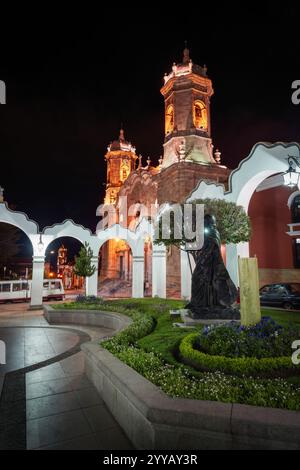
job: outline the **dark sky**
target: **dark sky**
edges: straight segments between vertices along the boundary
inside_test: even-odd
[[[213,80],[215,94],[211,101],[213,143],[222,150],[223,163],[233,168],[247,155],[257,141],[300,141],[300,107],[291,103],[291,82],[300,78],[300,60],[299,11],[294,2],[261,2],[257,7],[242,5],[240,9],[233,3],[225,2],[225,6],[206,7],[204,3],[199,4],[199,10],[190,3],[165,10],[154,6],[150,9],[118,8],[96,12],[81,5],[81,10],[73,8],[65,17],[60,11],[39,12],[30,20],[19,14],[19,22],[9,18],[1,30],[0,77],[7,84],[7,105],[0,107],[0,184],[5,187],[5,199],[19,210],[24,211],[42,227],[69,218],[94,230],[97,222],[94,210],[103,199],[105,178],[104,156],[108,143],[118,136],[120,122],[124,122],[125,136],[136,145],[138,152],[156,162],[162,153],[163,133],[163,99],[159,92],[164,73],[169,71],[173,62],[181,61],[184,40],[188,40],[192,60],[200,65],[207,64],[209,77]]]

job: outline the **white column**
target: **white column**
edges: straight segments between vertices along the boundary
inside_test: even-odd
[[[195,266],[194,259],[190,253],[189,258],[188,260],[188,255],[186,251],[181,250],[180,252],[181,262],[181,298],[186,299],[190,299],[191,297],[191,293],[192,277],[191,268],[192,266],[192,271],[193,270]],[[189,261],[190,258],[190,263]],[[191,263],[191,267],[190,266]]]
[[[153,245],[152,256],[152,297],[157,296],[161,298],[166,298],[166,250],[165,246]]]
[[[135,298],[140,298],[144,297],[144,256],[132,256],[132,297]]]
[[[226,244],[226,267],[231,278],[234,283],[237,287],[239,286],[238,265],[238,257],[249,257],[249,243],[247,242],[236,244]]]
[[[87,295],[90,295],[97,296],[98,292],[98,256],[94,256],[91,260],[91,265],[96,267],[94,274],[91,276],[86,278],[86,291]]]
[[[44,267],[45,255],[34,255],[33,258],[32,279],[31,288],[31,294],[30,309],[38,309],[42,307],[43,297],[43,287],[44,271]]]

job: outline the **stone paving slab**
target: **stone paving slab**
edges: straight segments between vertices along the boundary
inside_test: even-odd
[[[99,450],[99,445],[95,435],[90,433],[86,435],[74,438],[75,439],[65,440],[58,443],[47,446],[42,446],[37,450],[77,450]]]
[[[3,314],[0,306],[0,337],[5,336],[8,346],[8,362],[6,366],[0,366],[0,449],[22,449],[26,448],[31,449],[85,449],[122,448],[131,449],[132,445],[107,409],[97,391],[84,374],[84,362],[83,353],[79,350],[80,341],[86,341],[87,335],[94,339],[112,335],[112,330],[107,328],[69,325],[50,326],[39,312],[30,312],[18,310],[15,315],[10,309]],[[107,440],[107,430],[113,441],[109,444]]]
[[[79,409],[73,410],[51,416],[43,417],[27,421],[27,449],[35,449],[44,446],[54,444],[77,437],[88,434],[91,432],[90,428],[82,410]]]
[[[27,382],[26,389],[26,395],[27,399],[38,398],[44,396],[53,395],[57,394],[91,387],[91,383],[85,375],[79,375],[77,376],[73,376],[47,380],[40,382]]]

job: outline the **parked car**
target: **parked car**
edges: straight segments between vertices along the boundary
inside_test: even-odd
[[[260,290],[260,303],[262,306],[266,306],[281,307],[289,310],[295,308],[300,308],[300,283],[277,283],[263,286]]]

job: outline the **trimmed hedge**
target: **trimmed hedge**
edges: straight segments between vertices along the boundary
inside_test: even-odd
[[[300,372],[298,367],[293,364],[290,357],[262,358],[258,359],[254,357],[246,357],[234,358],[217,355],[210,355],[195,349],[195,344],[199,337],[199,333],[192,333],[183,338],[179,346],[180,357],[182,361],[198,370],[205,371],[221,371],[227,374],[231,374],[241,376],[261,375],[262,376],[280,376],[295,375]]]
[[[122,309],[125,314],[133,319],[133,323],[129,325],[126,329],[122,331],[112,338],[104,341],[100,344],[113,353],[119,352],[123,349],[132,346],[141,338],[150,334],[153,329],[155,325],[154,318],[146,314],[142,314],[134,310],[130,310]],[[121,310],[119,307],[119,312]]]

